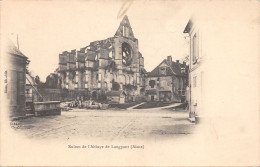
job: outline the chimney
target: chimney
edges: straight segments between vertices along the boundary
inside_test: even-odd
[[[168,63],[172,63],[172,57],[171,56],[167,56],[167,59]]]
[[[179,63],[179,60],[176,60],[176,63]]]

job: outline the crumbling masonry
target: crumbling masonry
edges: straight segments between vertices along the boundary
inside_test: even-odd
[[[59,56],[59,75],[61,79],[61,84],[62,88],[66,88],[69,90],[75,90],[88,91],[92,98],[98,98],[104,94],[112,90],[118,91],[119,90],[123,90],[126,92],[128,101],[134,100],[138,97],[144,96],[145,78],[144,59],[138,48],[138,39],[135,38],[127,16],[125,16],[121,22],[119,27],[114,36],[103,40],[92,42],[87,46],[78,50],[64,51]]]

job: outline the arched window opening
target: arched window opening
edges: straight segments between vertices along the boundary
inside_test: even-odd
[[[122,61],[125,66],[127,66],[131,65],[132,61],[132,59],[131,46],[129,44],[125,43],[123,43],[122,46]]]

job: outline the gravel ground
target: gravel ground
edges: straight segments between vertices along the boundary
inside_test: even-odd
[[[195,127],[196,126],[187,120],[188,115],[188,111],[172,111],[160,109],[142,110],[97,110],[73,109],[68,112],[64,112],[59,116],[32,117],[20,120],[21,128],[16,130],[17,132],[30,138],[39,139],[54,138],[64,140],[82,138],[106,140],[136,139],[154,140],[166,138],[174,138],[188,135],[192,133]]]

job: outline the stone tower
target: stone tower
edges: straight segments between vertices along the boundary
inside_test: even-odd
[[[106,39],[92,42],[87,46],[78,51],[74,50],[70,52],[64,51],[60,56],[60,76],[62,79],[62,87],[72,90],[86,90],[90,91],[93,98],[97,98],[101,92],[105,93],[112,90],[123,90],[127,92],[129,99],[134,100],[136,96],[140,95],[140,91],[144,86],[144,59],[138,48],[138,39],[135,38],[129,21],[127,16],[124,16],[114,36]]]

